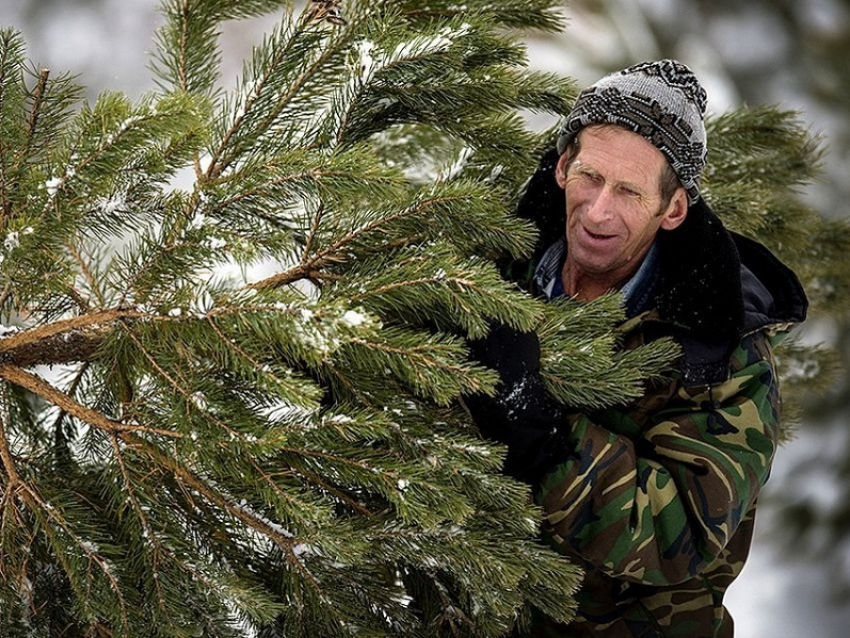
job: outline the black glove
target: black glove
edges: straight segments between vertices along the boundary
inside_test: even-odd
[[[504,472],[518,479],[533,484],[554,464],[557,457],[564,449],[559,429],[565,418],[564,410],[558,405],[545,388],[539,374],[540,362],[540,347],[537,335],[532,332],[522,332],[504,325],[495,325],[486,338],[470,342],[471,352],[481,363],[496,370],[501,378],[494,398],[480,393],[466,397],[466,404],[474,421],[485,437],[507,444],[508,448]]]

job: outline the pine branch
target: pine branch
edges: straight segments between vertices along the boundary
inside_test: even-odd
[[[8,420],[4,418],[0,428],[0,461],[6,474],[5,490],[0,503],[1,518],[0,531],[0,547],[4,544],[8,525],[26,527],[23,514],[18,508],[16,501],[20,499],[28,512],[37,522],[44,534],[58,549],[56,556],[59,562],[64,564],[67,574],[74,574],[75,570],[71,569],[69,564],[71,559],[64,549],[53,526],[68,536],[76,549],[84,554],[89,564],[89,573],[92,565],[105,578],[118,601],[121,617],[126,630],[126,605],[120,584],[113,574],[106,560],[93,549],[90,542],[76,534],[60,509],[43,499],[34,486],[24,479],[17,469],[6,434]],[[32,375],[8,365],[0,365],[0,377],[15,380],[24,384],[41,388],[43,384]],[[10,564],[6,563],[0,569],[0,574],[4,575]],[[23,572],[19,579],[27,580]],[[88,414],[95,414],[83,408]],[[81,593],[84,587],[80,587]]]
[[[102,311],[94,311],[70,319],[60,320],[35,328],[15,333],[0,340],[0,362],[13,364],[19,367],[28,367],[89,360],[112,329],[112,325],[123,319],[143,317],[142,313],[128,309],[113,309]]]
[[[32,95],[31,104],[26,124],[26,141],[20,153],[20,162],[29,156],[29,152],[32,147],[36,132],[38,123],[50,73],[49,69],[42,69],[39,73],[38,80]],[[12,169],[14,173],[18,173],[21,167],[20,163]]]
[[[17,490],[21,483],[21,479],[5,432],[8,421],[4,413],[3,423],[0,426],[0,456],[6,475],[6,487],[2,503],[6,503]],[[1,508],[5,512],[5,506]]]
[[[278,33],[275,39],[279,39],[270,53],[269,59],[262,59],[262,67],[255,69],[256,76],[251,79],[251,90],[230,126],[222,135],[217,148],[212,151],[206,174],[207,179],[214,180],[223,174],[248,150],[247,146],[271,131],[274,125],[292,102],[315,77],[320,72],[327,72],[326,67],[328,61],[339,54],[347,39],[344,33],[332,40],[321,37],[321,28],[317,32],[315,23],[303,20],[290,31]],[[288,76],[285,90],[281,95],[273,97],[272,102],[259,108],[259,113],[255,114],[255,108],[265,92],[269,92],[280,84],[281,69],[287,69],[294,63],[299,64],[307,52],[313,53],[321,42],[320,54],[306,58],[307,66],[299,69],[296,76]],[[237,141],[237,137],[245,126],[250,126],[243,138]],[[305,17],[309,12],[309,6],[305,11]]]
[[[0,364],[0,378],[4,379],[32,392],[76,418],[97,428],[109,434],[125,434],[129,433],[146,434],[153,434],[170,438],[183,438],[182,434],[171,431],[139,425],[127,424],[113,420],[94,410],[77,402],[68,395],[59,391],[38,376],[17,366],[6,364]]]
[[[20,90],[16,76],[20,73],[23,55],[23,41],[19,34],[10,29],[0,30],[0,118],[10,111],[14,111],[20,98]],[[6,220],[12,213],[12,200],[10,191],[14,186],[14,173],[11,169],[11,156],[14,156],[15,140],[4,135],[0,137],[0,196],[2,196],[2,208],[3,214],[1,228],[6,228]]]

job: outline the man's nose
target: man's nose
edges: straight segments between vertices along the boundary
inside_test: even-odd
[[[587,209],[587,218],[593,221],[603,221],[611,217],[613,211],[614,199],[612,191],[606,186],[604,186],[596,192]]]

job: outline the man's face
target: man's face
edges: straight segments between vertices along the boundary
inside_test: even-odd
[[[641,136],[617,126],[587,127],[579,133],[580,148],[572,163],[563,154],[556,170],[557,181],[566,191],[566,234],[569,248],[565,273],[570,269],[573,276],[608,289],[621,285],[636,271],[660,228],[673,229],[683,221],[687,210],[686,193],[679,188],[671,201],[662,210],[661,177],[666,160],[659,150]],[[578,294],[578,290],[567,290],[572,294]]]

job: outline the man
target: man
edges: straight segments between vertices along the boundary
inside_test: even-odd
[[[540,382],[538,337],[499,325],[472,349],[482,362],[499,370],[502,382],[497,397],[470,396],[467,406],[484,434],[508,444],[505,471],[531,484],[535,498],[544,510],[543,537],[586,569],[575,622],[565,627],[539,617],[528,636],[686,637],[732,636],[732,621],[722,604],[724,592],[743,567],[751,540],[757,496],[769,473],[780,423],[778,383],[771,351],[772,339],[806,317],[807,300],[796,276],[761,245],[725,230],[700,196],[700,177],[706,159],[705,93],[690,69],[674,60],[642,63],[606,77],[581,93],[562,125],[556,150],[546,156],[528,185],[518,213],[539,222],[543,246],[526,283],[535,294],[588,301],[614,289],[622,292],[628,318],[620,328],[625,349],[666,336],[677,340],[682,352],[671,380],[646,384],[645,394],[633,403],[592,413],[576,413],[555,404]]]

